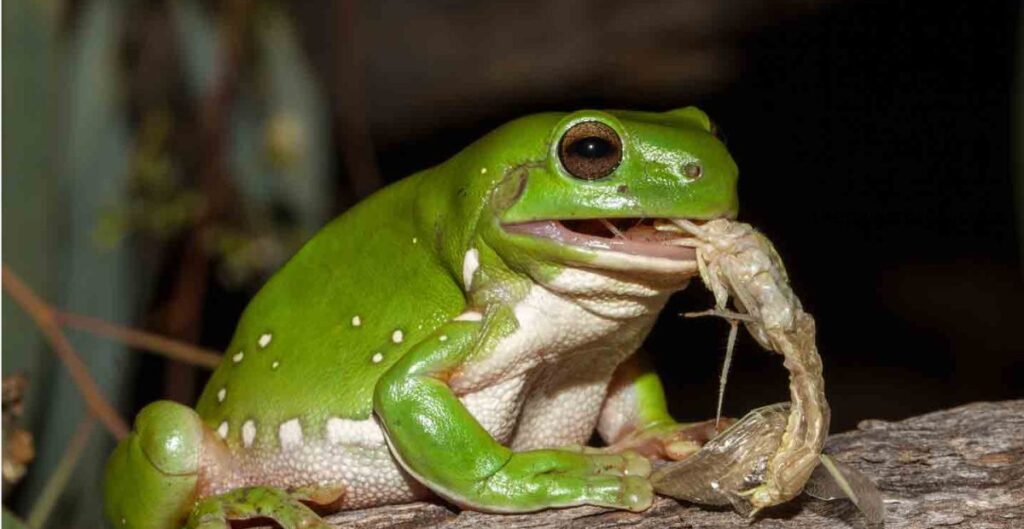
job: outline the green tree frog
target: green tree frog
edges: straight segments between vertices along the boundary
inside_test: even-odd
[[[330,222],[270,279],[247,307],[221,363],[210,379],[195,409],[162,400],[140,411],[132,432],[111,455],[105,480],[105,511],[116,528],[225,527],[233,520],[268,517],[286,528],[323,526],[311,506],[322,512],[439,497],[463,508],[504,514],[587,504],[639,511],[652,505],[649,458],[680,459],[694,452],[715,432],[712,423],[678,424],[668,413],[661,383],[637,352],[668,297],[698,273],[694,249],[664,244],[652,221],[665,218],[713,219],[737,214],[737,167],[704,112],[689,106],[663,113],[589,110],[531,115],[503,125],[445,162],[386,187]],[[608,447],[584,447],[596,430]]]

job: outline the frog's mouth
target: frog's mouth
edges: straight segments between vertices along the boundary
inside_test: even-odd
[[[556,219],[507,224],[503,226],[507,232],[549,239],[562,244],[603,252],[612,252],[640,257],[668,259],[675,261],[696,261],[696,250],[692,247],[665,244],[668,240],[679,239],[679,234],[655,229],[655,222],[660,219],[648,218],[597,218],[595,219]]]

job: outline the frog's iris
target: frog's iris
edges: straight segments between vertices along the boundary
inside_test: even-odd
[[[591,180],[603,178],[611,174],[618,166],[622,159],[622,141],[614,129],[598,121],[585,121],[575,125],[565,132],[559,144],[559,158],[562,165],[568,173],[577,178]]]

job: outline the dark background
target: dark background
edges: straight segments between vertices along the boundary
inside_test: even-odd
[[[971,401],[1020,397],[1024,388],[1024,285],[1020,255],[1020,183],[1014,184],[1013,162],[1021,140],[1011,134],[1013,114],[1019,111],[1021,88],[1013,80],[1020,15],[1011,2],[838,2],[831,5],[780,4],[774,9],[747,2],[659,4],[637,12],[614,2],[578,3],[564,10],[533,8],[550,34],[522,23],[529,15],[482,7],[467,15],[457,1],[437,16],[459,18],[466,26],[445,26],[453,32],[442,38],[397,13],[373,12],[388,41],[407,30],[429,43],[440,37],[444,50],[417,50],[417,39],[391,45],[383,59],[369,51],[363,60],[374,88],[365,95],[376,137],[374,157],[386,182],[443,160],[502,122],[528,112],[583,107],[661,109],[696,103],[717,121],[741,170],[741,218],[765,231],[777,245],[804,304],[816,316],[835,431],[847,430],[866,417],[894,419]],[[696,420],[713,414],[727,325],[714,321],[682,321],[677,313],[707,307],[710,298],[696,285],[669,306],[647,345],[663,374],[678,416]],[[786,399],[785,373],[778,358],[762,353],[749,337],[743,337],[730,380],[724,409],[735,416],[761,404]],[[492,67],[473,41],[491,30],[509,33],[507,53],[548,71],[535,72],[524,64],[520,73],[488,83],[464,80]],[[330,49],[331,35],[308,35],[311,49]],[[407,64],[424,62],[435,72],[420,80]],[[417,116],[410,132],[401,125],[405,108]],[[543,56],[565,53],[564,46],[573,51],[562,63]],[[317,29],[314,13],[300,13],[302,21]],[[391,93],[412,94],[411,101],[394,101]],[[464,84],[487,86],[481,94]],[[437,106],[418,108],[423,98]]]
[[[740,168],[741,218],[767,233],[785,261],[796,292],[816,320],[835,432],[869,418],[897,419],[972,401],[1024,396],[1024,176],[1020,7],[1019,2],[670,0],[639,2],[565,0],[541,1],[137,2],[93,0],[48,4],[4,3],[3,260],[55,305],[221,350],[229,340],[240,312],[262,282],[314,229],[377,188],[446,159],[504,121],[532,112],[592,107],[662,110],[693,104],[705,110],[720,127]],[[3,372],[26,371],[31,383],[24,425],[36,435],[39,454],[24,483],[4,503],[25,516],[55,466],[84,410],[63,369],[51,359],[33,327],[4,297]],[[709,307],[711,297],[697,284],[673,299],[647,342],[681,421],[712,417],[728,325],[718,320],[684,320],[678,313]],[[73,342],[106,393],[128,418],[159,397],[194,403],[208,372],[76,333]],[[788,398],[781,358],[763,352],[742,331],[724,404],[727,416]],[[50,520],[50,526],[97,526],[97,485],[110,438],[99,432]],[[174,6],[192,6],[188,20]],[[269,27],[291,28],[268,38]]]

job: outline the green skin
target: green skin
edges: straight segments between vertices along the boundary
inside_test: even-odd
[[[344,213],[315,236],[269,281],[246,309],[222,364],[213,375],[195,410],[168,401],[151,404],[138,415],[133,433],[119,445],[110,460],[105,485],[107,515],[116,527],[226,527],[227,520],[269,516],[285,527],[319,526],[320,520],[303,503],[330,503],[328,490],[283,490],[257,485],[206,496],[203,491],[204,474],[212,459],[239,449],[238,434],[222,439],[215,434],[219,425],[255,416],[259,424],[277,424],[299,417],[304,431],[321,431],[330,415],[360,420],[376,415],[393,456],[414,479],[434,492],[465,507],[495,512],[521,512],[586,503],[640,511],[651,504],[647,459],[636,455],[671,457],[671,442],[687,441],[691,426],[675,424],[667,410],[661,384],[652,370],[634,362],[624,371],[637,396],[633,433],[613,450],[549,449],[515,452],[495,441],[453,393],[448,379],[471,358],[483,357],[518,325],[511,309],[537,281],[554,276],[567,267],[585,267],[599,258],[591,249],[505,231],[501,225],[539,220],[643,217],[707,219],[737,214],[737,168],[703,112],[690,107],[663,113],[623,111],[586,111],[532,115],[503,125],[442,164],[391,185]],[[574,179],[558,160],[559,140],[568,128],[582,121],[601,121],[622,137],[622,160],[612,174],[597,180]],[[469,290],[463,285],[464,258],[471,248],[479,250],[479,265]],[[682,169],[689,163],[701,164],[700,179],[686,178]],[[268,428],[255,439],[258,447],[272,442],[277,430]],[[454,319],[467,310],[481,313],[478,322]],[[229,399],[217,398],[219,388],[227,388]],[[272,342],[260,344],[260,337],[272,332]],[[238,351],[245,354],[244,362],[231,361]],[[365,360],[378,352],[382,360],[371,363]],[[396,328],[404,332],[399,340],[391,339]]]

